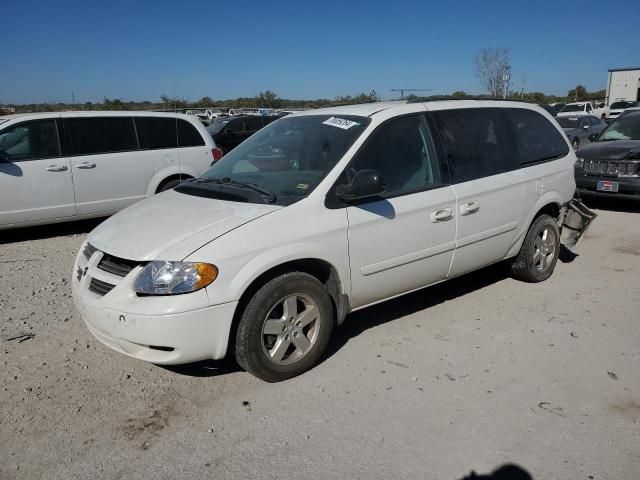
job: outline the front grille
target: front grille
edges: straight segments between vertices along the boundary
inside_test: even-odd
[[[634,163],[604,161],[594,160],[585,160],[584,165],[584,170],[586,174],[615,176],[633,176],[638,175],[638,164]]]
[[[120,276],[120,277],[124,277],[136,267],[141,263],[138,262],[124,259],[112,256],[104,253],[98,265],[98,268],[109,273]]]
[[[89,286],[89,290],[101,296],[105,295],[112,290],[116,286],[105,282],[101,281],[95,278],[92,278]]]
[[[89,260],[93,254],[97,249],[93,246],[90,244],[88,242],[83,250],[83,254],[86,259]]]

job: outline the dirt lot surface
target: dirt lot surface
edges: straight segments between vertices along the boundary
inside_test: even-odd
[[[515,463],[535,479],[640,479],[640,208],[606,204],[575,256],[565,250],[553,277],[543,284],[529,285],[510,279],[501,265],[352,314],[337,332],[325,361],[305,375],[280,384],[266,384],[237,369],[231,361],[201,363],[168,369],[140,362],[109,350],[91,336],[74,310],[68,279],[74,256],[95,221],[0,233],[0,354],[2,378],[0,393],[0,479],[34,479],[321,478],[325,479],[384,478],[457,480],[475,472],[487,474],[505,463]]]

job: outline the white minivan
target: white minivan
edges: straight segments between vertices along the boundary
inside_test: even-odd
[[[0,229],[19,227],[109,215],[137,201],[161,191],[175,187],[183,179],[198,177],[223,155],[200,121],[192,116],[150,112],[77,112],[21,114],[0,117]]]
[[[72,285],[74,301],[91,332],[104,344],[124,354],[157,364],[174,364],[221,358],[231,351],[243,368],[266,381],[280,381],[310,369],[322,356],[333,328],[342,323],[348,313],[509,258],[514,277],[535,283],[551,276],[560,252],[560,228],[575,191],[574,172],[575,155],[561,129],[548,113],[534,105],[516,102],[463,100],[407,103],[376,103],[308,111],[279,119],[243,142],[200,177],[129,207],[98,226],[82,246],[74,263]]]

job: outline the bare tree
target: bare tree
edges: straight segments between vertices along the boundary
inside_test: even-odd
[[[511,66],[509,60],[509,49],[505,47],[500,48],[484,48],[475,56],[474,61],[475,73],[487,91],[491,96],[498,97],[506,94],[509,86],[511,74]]]

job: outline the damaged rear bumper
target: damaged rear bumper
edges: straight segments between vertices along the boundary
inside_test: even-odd
[[[582,203],[580,199],[576,197],[566,204],[560,217],[561,221],[560,230],[561,228],[561,243],[567,247],[571,248],[577,245],[590,225],[597,216],[597,214],[590,210]]]

